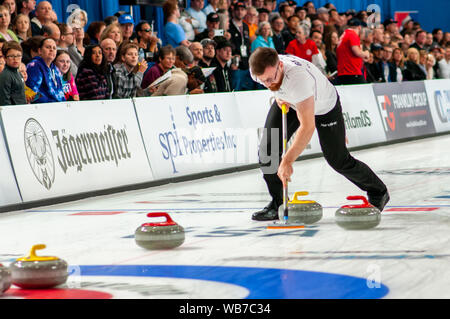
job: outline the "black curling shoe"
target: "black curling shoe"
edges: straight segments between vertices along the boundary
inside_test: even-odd
[[[379,212],[383,211],[384,208],[390,199],[390,197],[388,191],[386,191],[383,195],[377,196],[367,196],[369,197],[368,199],[370,203],[371,204],[376,207],[381,211]]]
[[[272,201],[271,203],[264,208],[260,211],[256,212],[252,215],[252,220],[263,221],[276,220],[279,218],[278,215],[278,211],[274,206]]]

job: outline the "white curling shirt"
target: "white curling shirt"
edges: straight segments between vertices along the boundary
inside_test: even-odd
[[[279,59],[283,62],[284,68],[284,75],[282,84],[279,90],[274,93],[274,97],[292,104],[290,105],[294,110],[296,104],[303,101],[314,95],[315,107],[315,115],[322,115],[327,113],[333,109],[337,101],[337,93],[335,88],[331,82],[326,78],[318,68],[308,61],[292,55],[279,55]],[[252,73],[252,78],[260,84],[256,77]]]

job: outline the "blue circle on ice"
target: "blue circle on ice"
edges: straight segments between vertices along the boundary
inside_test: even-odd
[[[370,283],[367,279],[337,274],[297,270],[264,268],[212,266],[170,265],[121,265],[117,266],[101,265],[90,265],[88,266],[80,266],[81,276],[114,276],[155,277],[206,280],[236,285],[246,288],[250,292],[246,299],[376,299],[384,297],[389,291],[388,287],[380,283]]]

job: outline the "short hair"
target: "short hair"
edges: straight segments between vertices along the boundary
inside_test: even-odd
[[[120,51],[120,56],[124,56],[127,52],[128,50],[132,48],[137,50],[138,52],[139,50],[139,46],[135,43],[128,42],[130,43],[125,43],[121,46]]]
[[[250,57],[249,62],[250,68],[252,73],[257,76],[262,75],[265,71],[268,66],[274,66],[278,63],[279,59],[277,51],[271,48],[263,47],[258,47]]]
[[[182,46],[178,46],[175,50],[176,50],[176,56],[178,56],[181,61],[186,63],[189,64],[193,62],[194,58],[192,52],[186,46],[180,45]]]
[[[312,38],[313,34],[316,33],[317,33],[323,36],[323,34],[319,31],[315,29],[311,30],[310,34],[310,38]]]
[[[14,41],[9,41],[5,43],[2,48],[2,52],[5,58],[9,50],[16,50],[21,52],[22,54],[23,52],[23,50],[21,46],[18,42]]]
[[[172,55],[176,56],[176,52],[174,48],[170,45],[166,45],[160,49],[158,53],[159,59],[163,59],[167,56],[171,54],[174,54]]]
[[[162,7],[164,15],[165,18],[169,17],[176,9],[178,3],[177,0],[168,0],[164,2]]]
[[[269,36],[273,36],[273,33],[270,23],[266,21],[262,21],[264,22],[260,22],[257,29],[255,33],[256,35],[260,35],[260,31],[264,26],[268,25],[270,28],[270,32]]]

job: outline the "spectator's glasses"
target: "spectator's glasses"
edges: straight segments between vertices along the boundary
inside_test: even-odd
[[[11,59],[21,59],[22,57],[22,55],[9,55],[7,56],[6,57],[6,58]]]
[[[278,73],[280,62],[278,62],[276,69],[275,75],[272,78],[268,78],[264,80],[260,78],[259,79],[260,81],[269,86],[276,81],[278,74]]]
[[[142,29],[141,31],[147,32],[148,33],[152,31],[150,28],[148,29]]]

